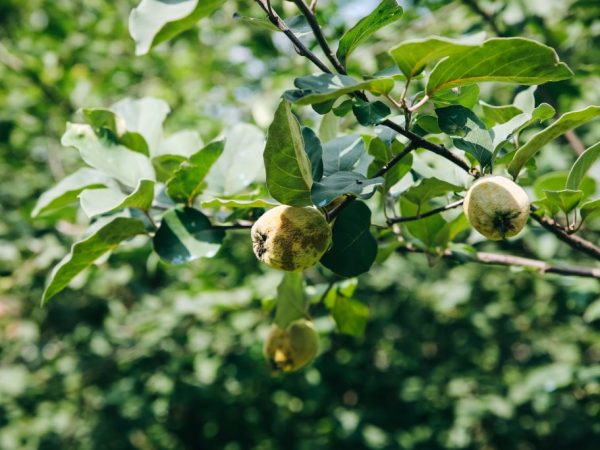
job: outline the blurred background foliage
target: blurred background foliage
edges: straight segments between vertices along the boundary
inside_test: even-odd
[[[127,33],[127,17],[135,1],[0,0],[0,415],[0,449],[448,449],[597,449],[600,444],[600,303],[598,281],[538,275],[525,271],[438,262],[432,266],[420,255],[395,255],[360,278],[355,296],[370,307],[370,320],[362,339],[337,334],[322,305],[312,308],[322,339],[322,354],[310,368],[284,377],[271,374],[261,355],[262,341],[271,324],[264,300],[272,296],[281,276],[256,264],[245,231],[230,233],[218,257],[176,268],[159,263],[147,247],[131,246],[116,253],[110,260],[78,277],[73,285],[42,310],[39,301],[47,273],[83,229],[81,213],[32,221],[28,216],[39,194],[80,165],[75,149],[60,148],[59,137],[82,106],[107,106],[124,97],[150,95],[167,99],[173,110],[166,127],[197,129],[206,141],[241,119],[266,128],[280,93],[291,86],[294,77],[313,72],[282,37],[233,19],[233,12],[257,17],[260,11],[250,2],[229,2],[209,20],[144,57],[133,57],[133,42]],[[600,98],[600,5],[594,1],[541,0],[474,3],[433,0],[406,2],[404,19],[378,33],[376,40],[356,52],[350,71],[367,74],[392,64],[386,50],[404,39],[436,34],[450,37],[477,31],[532,37],[553,46],[578,75],[574,79],[544,87],[536,94],[562,112],[594,103]],[[532,229],[521,240],[491,245],[501,250],[591,264],[548,235]],[[321,1],[318,9],[332,37],[374,8],[376,1]],[[543,151],[537,166],[557,171],[569,167],[577,156],[565,141],[558,141]],[[495,104],[510,103],[515,89],[493,85],[482,91],[482,99]],[[578,136],[587,146],[599,140],[600,128],[582,127]],[[292,4],[276,4],[293,15]]]

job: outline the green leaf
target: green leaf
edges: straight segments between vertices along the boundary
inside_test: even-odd
[[[434,177],[424,179],[418,184],[410,188],[402,194],[402,196],[419,207],[431,199],[445,195],[452,192],[453,193],[464,191],[464,187],[452,184],[436,178]]]
[[[207,186],[206,190],[217,195],[223,195],[228,196],[237,194],[243,191],[252,183],[258,180],[264,180],[263,152],[265,144],[263,131],[253,125],[241,123],[227,129],[223,137],[225,144],[223,152],[210,171],[206,178]]]
[[[520,38],[492,38],[478,46],[469,48],[454,54],[439,62],[432,71],[428,80],[426,90],[430,96],[440,89],[482,82],[496,82],[515,83],[529,85],[561,80],[570,78],[573,74],[566,64],[560,62],[555,51],[551,48],[531,40]]]
[[[368,271],[375,259],[377,252],[377,242],[370,232],[371,211],[363,202],[355,201],[344,208],[335,220],[333,227],[333,243],[331,249],[321,258],[321,263],[336,274],[346,277],[352,277]]]
[[[565,171],[559,171],[547,173],[537,178],[534,184],[534,192],[537,198],[541,198],[545,197],[544,190],[558,191],[563,190],[566,184],[568,173]],[[579,184],[578,189],[582,190],[584,194],[584,198],[594,194],[596,190],[596,184],[595,180],[588,176],[584,176],[582,180]]]
[[[520,109],[513,105],[495,106],[487,103],[483,101],[479,101],[483,112],[483,117],[488,125],[505,123],[514,117],[522,113]]]
[[[590,218],[600,216],[600,199],[596,199],[587,202],[581,205],[580,211],[582,222]]]
[[[201,202],[201,206],[204,208],[219,209],[221,208],[234,209],[269,208],[277,206],[275,202],[260,198],[252,199],[247,199],[243,198],[215,198]]]
[[[359,100],[352,108],[355,116],[357,120],[361,125],[368,126],[376,125],[382,122],[384,119],[392,113],[389,107],[380,101],[370,102],[366,102]]]
[[[285,272],[281,281],[277,288],[277,302],[274,323],[283,328],[285,328],[293,321],[306,317],[309,300],[304,292],[303,285],[303,278],[301,272]]]
[[[129,31],[136,44],[136,55],[144,55],[153,47],[174,37],[192,27],[202,18],[209,15],[222,4],[224,0],[142,0],[138,7],[132,10],[129,19]]]
[[[272,197],[284,204],[292,206],[306,206],[311,204],[310,193],[312,182],[310,162],[304,148],[300,127],[296,118],[292,113],[290,105],[287,101],[282,100],[279,105],[268,131],[266,146],[263,154],[267,178],[267,186]]]
[[[200,194],[205,186],[205,179],[214,163],[216,162],[223,152],[224,148],[224,141],[216,141],[209,144],[201,150],[190,157],[187,161],[183,162],[166,184],[166,191],[168,196],[174,201],[191,205],[196,197]]]
[[[148,211],[152,204],[154,197],[154,188],[155,182],[151,180],[140,180],[136,189],[129,195],[122,193],[118,188],[85,189],[79,196],[82,209],[89,218],[99,215],[127,208],[135,208],[144,211]]]
[[[349,194],[364,198],[369,198],[375,191],[375,187],[384,183],[384,178],[380,177],[369,179],[358,173],[354,172],[339,171],[313,184],[311,195],[313,203],[319,207],[324,207],[340,195]]]
[[[110,251],[114,250],[121,242],[146,232],[143,222],[130,218],[118,217],[107,224],[85,239],[73,245],[69,254],[62,259],[52,272],[42,298],[42,305],[46,304],[51,298],[64,289],[74,277],[91,265],[99,258]]]
[[[154,250],[164,260],[173,264],[182,264],[203,257],[209,258],[214,256],[220,248],[225,232],[221,229],[213,228],[208,218],[198,210],[187,207],[179,207],[167,211],[163,216],[160,226],[153,239]]]
[[[299,89],[286,91],[283,96],[286,100],[300,105],[317,104],[338,98],[343,95],[358,91],[366,90],[374,94],[386,94],[390,92],[394,85],[394,81],[391,77],[381,78],[376,78],[359,82],[350,77],[345,75],[323,74],[308,76],[295,79],[294,84]]]
[[[352,171],[356,164],[365,152],[364,142],[361,136],[355,135],[347,135],[326,142],[323,146],[323,154],[324,176],[328,176],[339,171]]]
[[[556,206],[566,214],[572,211],[579,203],[583,197],[583,191],[579,190],[574,190],[564,189],[558,191],[544,190],[546,197],[550,202],[555,204]]]
[[[344,334],[359,337],[364,335],[369,316],[369,308],[359,301],[340,294],[336,291],[335,296],[332,302],[328,302],[332,306],[328,306],[339,331]]]
[[[304,143],[304,147],[310,161],[312,177],[314,181],[319,181],[323,175],[323,151],[321,142],[313,130],[307,127],[302,127],[302,136]]]
[[[436,109],[440,129],[451,136],[462,136],[453,138],[453,144],[458,148],[474,156],[480,164],[482,168],[489,166],[492,161],[493,151],[494,150],[492,133],[486,129],[484,123],[470,110],[460,105],[455,105],[443,108]]]
[[[534,135],[529,141],[518,149],[508,168],[509,173],[516,179],[523,166],[545,145],[551,141],[567,132],[568,130],[576,128],[600,115],[600,106],[590,106],[584,109],[563,114],[563,115],[548,127]]]
[[[407,40],[390,50],[390,55],[407,78],[411,78],[418,74],[430,63],[445,57],[471,49],[474,42],[480,40],[481,35],[475,35],[462,39],[449,39],[441,37],[430,37],[422,39]]]
[[[163,183],[173,176],[174,173],[187,158],[180,155],[176,155],[164,154],[152,158],[152,164],[154,168],[156,175],[157,181]]]
[[[85,118],[94,129],[97,135],[102,135],[103,132],[109,132],[115,143],[123,145],[132,150],[149,157],[149,150],[148,145],[144,137],[139,133],[132,131],[127,131],[125,121],[113,111],[103,108],[84,108],[82,111]]]
[[[236,12],[233,16],[233,18],[239,21],[247,24],[257,28],[267,30],[273,32],[280,32],[279,28],[272,23],[267,19],[250,17],[246,16],[243,16]]]
[[[155,179],[155,174],[151,163],[148,158],[123,146],[98,137],[94,132],[91,126],[84,124],[67,123],[67,129],[61,140],[63,146],[72,146],[78,149],[82,158],[87,164],[116,179],[129,187],[136,187],[140,179]]]
[[[480,90],[478,85],[475,84],[469,85],[451,88],[443,89],[436,91],[432,97],[432,99],[436,108],[453,105],[461,105],[470,109],[474,107],[477,103],[479,98]]]
[[[550,105],[545,103],[544,102],[530,112],[521,113],[513,117],[504,123],[494,126],[491,130],[491,134],[493,138],[493,142],[492,146],[494,150],[495,154],[501,147],[505,143],[513,136],[517,134],[523,129],[537,122],[540,122],[548,119],[554,116],[555,112],[554,108]]]
[[[337,52],[338,59],[344,64],[348,56],[363,42],[376,31],[397,20],[402,16],[403,10],[398,4],[396,0],[383,0],[374,11],[359,21],[350,29],[344,34],[340,40]]]
[[[36,204],[31,214],[32,217],[38,217],[70,205],[77,202],[79,194],[86,189],[97,189],[109,186],[117,187],[113,179],[96,170],[86,168],[82,168],[61,180],[53,187],[41,195]]]
[[[583,178],[587,172],[600,157],[600,141],[584,151],[577,159],[569,172],[565,187],[574,190],[578,189]]]

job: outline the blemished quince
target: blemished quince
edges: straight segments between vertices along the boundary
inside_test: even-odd
[[[463,206],[465,214],[469,222],[477,231],[490,240],[499,240],[514,236],[522,230],[526,223],[529,216],[530,203],[526,192],[518,185],[509,179],[501,176],[486,176],[476,181],[469,190],[465,198]]]
[[[288,271],[302,271],[315,265],[330,246],[332,237],[331,229],[325,218],[317,209],[310,207],[296,207],[281,205],[266,212],[254,223],[251,232],[254,253],[260,261],[273,268]]]
[[[263,348],[264,355],[273,367],[284,372],[290,372],[295,371],[308,364],[316,357],[319,346],[319,340],[318,335],[310,321],[304,319],[300,319],[290,323],[285,329],[275,324],[272,328]]]

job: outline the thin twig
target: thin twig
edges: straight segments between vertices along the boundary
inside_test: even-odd
[[[500,29],[495,19],[495,16],[487,12],[480,7],[476,0],[462,0],[465,5],[469,7],[472,11],[481,17],[490,27],[497,36],[502,37],[506,37],[506,34],[502,31]]]
[[[418,215],[412,216],[396,217],[398,218],[388,219],[388,225],[407,222],[420,220],[458,207],[462,205],[464,201],[463,199],[457,201],[441,207],[436,208]]]
[[[516,256],[485,252],[477,252],[472,254],[466,253],[460,253],[446,249],[439,256],[463,263],[468,262],[477,263],[487,265],[494,265],[524,267],[535,270],[542,274],[552,273],[561,275],[593,278],[600,279],[600,268],[556,266],[540,260],[533,259]],[[426,253],[428,252],[411,245],[407,245],[396,250],[401,253]]]
[[[325,37],[313,11],[304,0],[292,0],[300,10],[306,19],[313,32],[313,33],[325,55],[339,74],[347,74],[345,67],[339,60],[336,55],[331,49]]]

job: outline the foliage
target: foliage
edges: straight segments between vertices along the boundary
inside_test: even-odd
[[[0,320],[2,332],[0,380],[0,448],[140,448],[594,448],[598,437],[599,349],[597,262],[555,238],[598,242],[599,198],[597,106],[588,106],[598,98],[598,55],[592,21],[600,11],[588,2],[549,2],[550,7],[506,1],[483,5],[495,14],[482,14],[465,2],[406,2],[401,10],[394,2],[317,2],[317,15],[346,73],[316,74],[256,3],[244,2],[51,2],[0,2],[0,98],[6,106],[0,116]],[[313,204],[333,221],[333,245],[320,264],[301,276],[275,273],[257,265],[246,228],[277,201],[301,206]],[[473,233],[460,210],[444,208],[463,198],[474,172],[510,175],[526,188],[540,218],[555,234],[532,222],[517,240],[490,243]],[[321,336],[321,354],[307,370],[282,377],[269,373],[260,350],[272,320],[283,323],[310,314]],[[327,63],[314,31],[292,2],[271,2],[301,42]],[[464,263],[489,250],[536,262],[503,269]],[[559,277],[539,268],[586,270],[587,278]],[[444,152],[448,150],[471,170],[467,174]],[[385,126],[390,121],[412,135]],[[154,8],[178,9],[157,14]]]

